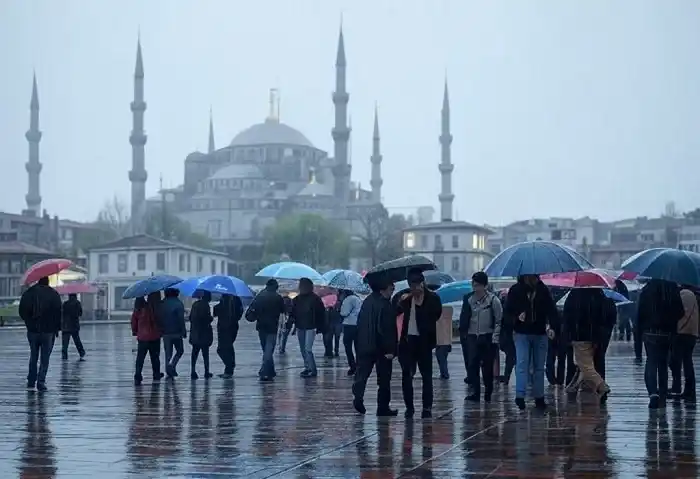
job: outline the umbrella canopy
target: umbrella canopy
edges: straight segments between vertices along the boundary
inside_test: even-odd
[[[323,281],[321,274],[309,266],[302,263],[292,262],[281,262],[268,265],[256,273],[255,277],[262,277],[289,280],[298,280],[305,277],[316,283],[322,283]]]
[[[557,273],[542,275],[541,280],[548,286],[553,286],[571,288],[582,288],[586,287],[603,288],[607,288],[611,289],[615,288],[615,278],[600,270],[587,270],[583,271],[562,273]]]
[[[67,259],[55,258],[41,261],[33,265],[26,271],[21,279],[20,284],[27,285],[36,282],[41,278],[51,276],[69,268],[73,263]]]
[[[336,269],[328,272],[322,276],[326,286],[331,288],[349,290],[359,294],[369,294],[371,289],[363,282],[363,278],[359,273],[349,270]]]
[[[83,282],[76,282],[74,283],[66,283],[55,288],[58,293],[62,295],[79,294],[90,294],[98,292],[98,288],[91,284]]]
[[[333,294],[329,294],[331,295],[327,295],[322,298],[322,301],[325,307],[328,308],[334,307],[337,303],[337,295]]]
[[[491,277],[517,277],[523,275],[539,275],[551,273],[562,273],[591,269],[595,267],[581,255],[572,249],[556,243],[544,241],[531,241],[516,244],[502,251],[487,265],[484,271]]]
[[[455,282],[455,279],[451,275],[435,270],[429,270],[423,272],[425,279],[425,283],[428,288],[432,290],[436,290],[443,285]],[[397,292],[405,290],[409,288],[408,281],[404,280],[395,283],[395,291]]]
[[[445,284],[435,291],[441,299],[442,304],[452,303],[453,302],[462,301],[465,295],[473,291],[471,280],[464,280]]]
[[[176,276],[166,275],[156,275],[135,283],[125,290],[122,296],[122,299],[130,299],[147,296],[149,294],[164,290],[183,281],[182,279]]]
[[[617,306],[622,306],[630,304],[633,304],[633,302],[629,300],[619,293],[610,289],[604,289],[603,291],[606,297],[613,299]],[[565,302],[569,295],[569,291],[557,302],[557,306],[563,307]]]
[[[622,268],[625,272],[636,273],[640,276],[693,286],[700,286],[700,254],[688,251],[665,248],[653,248],[637,253],[622,264]]]
[[[196,277],[185,280],[173,286],[186,296],[194,297],[196,291],[206,291],[216,294],[232,295],[242,297],[254,297],[254,294],[245,282],[236,277],[220,275],[212,275],[210,276]]]
[[[408,271],[412,269],[418,269],[422,271],[434,270],[438,269],[432,261],[425,257],[420,255],[411,255],[381,263],[371,268],[364,277],[365,283],[373,276],[383,276],[394,282],[406,280]]]

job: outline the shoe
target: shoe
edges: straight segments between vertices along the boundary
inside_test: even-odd
[[[432,418],[432,413],[431,409],[423,409],[421,413],[421,418],[423,419],[427,419]]]
[[[465,377],[463,381],[465,384],[469,384],[469,378]]]
[[[526,407],[524,398],[516,398],[515,401],[516,406],[522,411],[525,410]]]
[[[79,361],[84,362],[85,360],[85,354],[84,354],[80,356]]]
[[[540,410],[545,410],[547,407],[547,405],[544,398],[536,398],[535,401],[535,407]]]
[[[486,403],[490,403],[492,398],[492,394],[486,393],[484,396],[484,402]]]
[[[224,373],[219,375],[219,378],[226,379],[230,379],[234,376],[233,375],[228,373]]]
[[[347,376],[354,376],[356,371],[354,368],[350,368],[347,373]]]
[[[442,374],[441,373],[440,378],[444,380],[449,380],[450,378],[449,374]]]
[[[281,350],[277,353],[280,355],[284,355],[286,354],[285,350]]]
[[[609,391],[607,391],[603,393],[600,398],[600,405],[603,406],[607,404],[608,394],[609,396]]]
[[[334,353],[334,357],[338,358],[339,356],[339,352],[337,351],[335,352]]]
[[[687,403],[695,403],[696,401],[696,394],[694,393],[683,393],[681,396],[682,400]]]
[[[191,375],[191,380],[195,380],[199,379],[199,377],[197,373],[196,372],[192,372]]]
[[[366,414],[366,409],[364,405],[363,401],[355,399],[353,401],[353,406],[355,410],[359,413],[363,415]]]
[[[213,374],[209,372],[206,372],[204,376],[205,379],[209,379],[213,377]]]
[[[155,382],[159,382],[164,377],[164,373],[160,372],[162,373],[159,373],[153,377],[153,381]]]
[[[309,376],[310,372],[306,370],[302,370],[299,375],[300,377],[305,378]]]
[[[260,382],[269,382],[273,381],[273,378],[269,376],[262,376],[259,378]]]
[[[648,405],[649,409],[658,409],[659,407],[659,396],[657,395],[651,395],[649,399],[649,403]]]
[[[413,409],[415,408],[407,408],[404,413],[404,417],[407,419],[410,419],[414,417],[415,410]]]
[[[468,401],[474,402],[478,402],[480,401],[480,397],[479,394],[471,394],[467,396],[466,396],[465,400]]]
[[[30,382],[27,382],[26,389],[29,390],[34,390],[35,388],[35,384]]]
[[[42,392],[48,391],[47,390],[47,388],[45,384],[43,383],[37,383],[36,387],[37,391]]]
[[[388,409],[377,409],[376,416],[379,417],[394,417],[398,415],[398,410],[394,409],[386,408]]]

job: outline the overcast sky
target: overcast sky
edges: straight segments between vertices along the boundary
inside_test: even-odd
[[[303,132],[317,147],[332,152],[332,93],[338,29],[342,13],[345,34],[352,124],[352,178],[369,187],[372,117],[375,100],[380,107],[385,205],[396,208],[432,205],[438,212],[440,110],[445,73],[449,79],[452,115],[455,209],[458,220],[495,224],[538,216],[590,216],[606,219],[659,214],[671,199],[682,210],[700,206],[700,2],[696,0],[486,0],[146,0],[0,0],[0,135],[2,150],[1,210],[18,212],[25,207],[27,145],[24,134],[28,127],[32,70],[36,69],[40,98],[43,207],[64,218],[93,220],[104,200],[115,194],[129,201],[131,154],[129,140],[136,41],[140,30],[145,65],[148,195],[155,193],[161,173],[167,187],[183,183],[184,156],[195,149],[206,150],[209,108],[213,107],[217,148],[226,145],[241,130],[266,118],[269,87],[281,89],[281,120]]]

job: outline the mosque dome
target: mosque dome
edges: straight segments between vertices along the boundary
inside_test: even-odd
[[[237,134],[230,144],[234,147],[241,146],[253,146],[274,144],[313,147],[313,144],[299,131],[273,118],[269,118],[262,123],[253,125]]]
[[[191,152],[193,153],[188,154],[185,161],[189,162],[201,160],[207,157],[204,153],[197,151]]]

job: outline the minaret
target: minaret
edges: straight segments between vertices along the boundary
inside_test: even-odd
[[[209,133],[208,146],[208,154],[214,153],[215,149],[214,131],[213,122],[213,116],[211,108],[210,111]]]
[[[137,52],[134,79],[134,99],[130,106],[133,116],[133,126],[130,138],[130,142],[132,146],[132,168],[128,175],[131,183],[131,215],[132,233],[137,234],[143,231],[142,217],[145,206],[145,187],[147,179],[147,173],[145,169],[145,145],[147,141],[147,137],[144,131],[144,114],[147,106],[144,100],[144,73],[140,39],[137,44]]]
[[[29,148],[28,161],[25,166],[28,174],[28,191],[26,198],[27,210],[25,210],[25,215],[40,217],[41,213],[40,178],[40,173],[42,169],[42,165],[39,161],[39,145],[42,135],[39,129],[39,105],[36,76],[35,74],[33,78],[32,92],[30,104],[30,126],[25,135]]]
[[[445,81],[441,123],[441,134],[439,138],[441,146],[441,161],[439,165],[439,170],[441,174],[441,191],[439,198],[441,209],[441,221],[452,221],[452,208],[454,197],[452,193],[452,182],[451,177],[454,167],[451,161],[451,150],[452,136],[450,132],[450,114],[449,99],[447,81]]]
[[[370,180],[372,195],[372,201],[375,203],[381,203],[381,190],[383,182],[381,175],[381,170],[382,156],[380,150],[380,139],[377,108],[375,104],[373,140],[373,146],[371,160],[372,167],[371,172],[371,182]]]
[[[348,153],[348,144],[350,133],[350,129],[347,122],[347,110],[349,95],[346,90],[346,62],[342,24],[339,35],[336,62],[336,87],[332,97],[335,109],[335,125],[332,130],[332,135],[334,142],[334,158],[335,164],[333,168],[335,190],[334,195],[342,204],[347,204],[349,197],[351,170]]]

